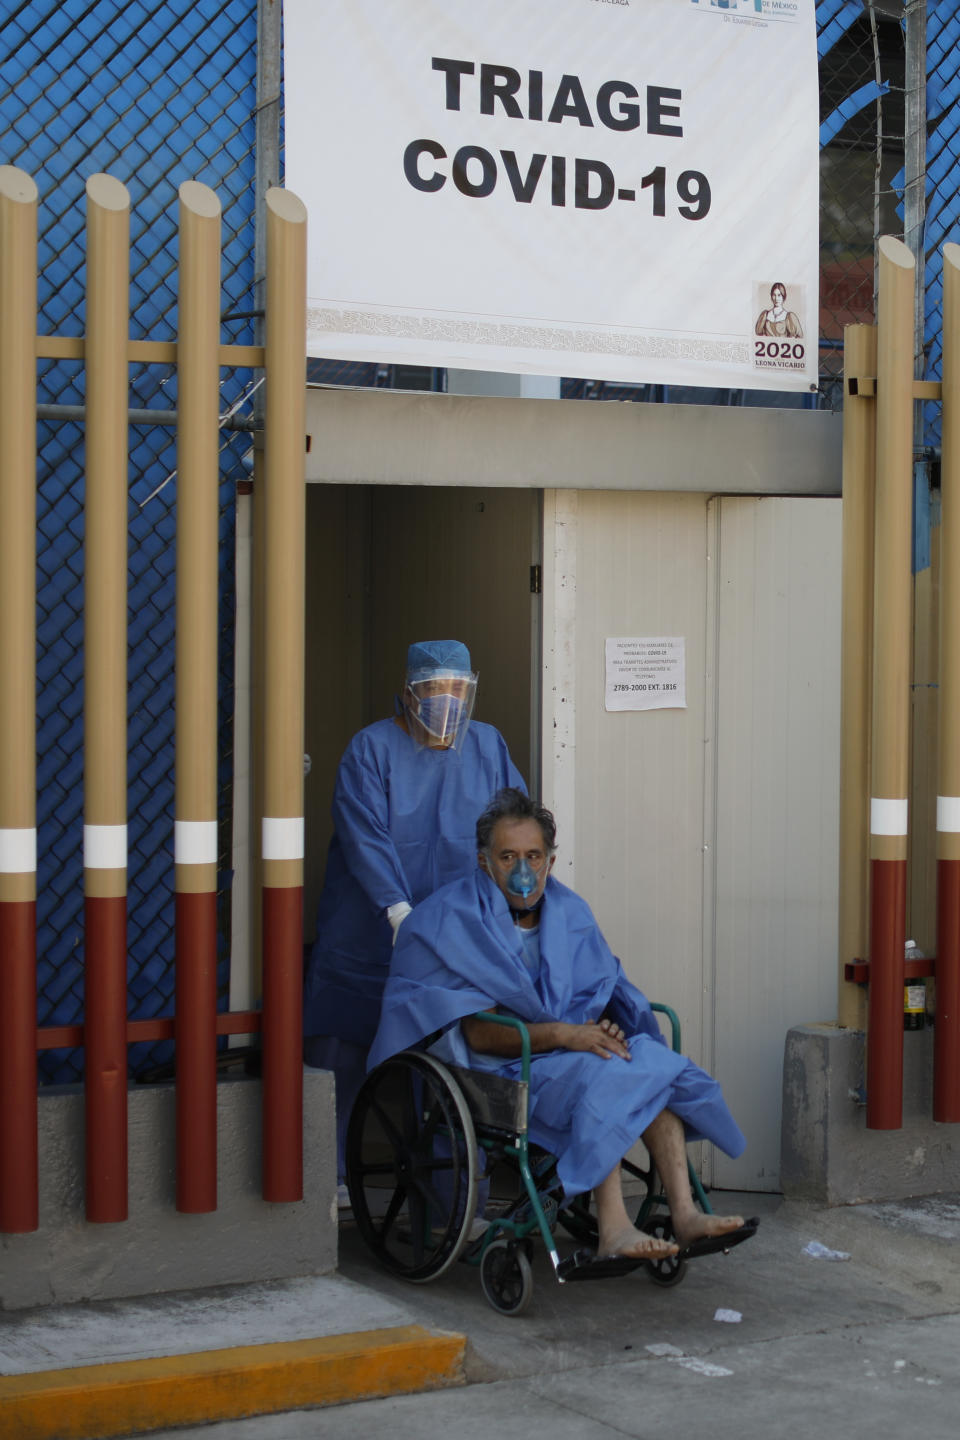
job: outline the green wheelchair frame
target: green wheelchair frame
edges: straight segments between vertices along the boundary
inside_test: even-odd
[[[645,1267],[656,1284],[671,1285],[682,1279],[686,1262],[676,1255],[654,1260],[595,1256],[596,1229],[587,1194],[565,1203],[553,1156],[530,1144],[527,1125],[531,1053],[529,1032],[522,1020],[485,1011],[477,1017],[517,1030],[521,1046],[519,1080],[442,1063],[425,1051],[404,1051],[370,1073],[354,1104],[347,1135],[347,1180],[354,1217],[364,1241],[387,1270],[417,1284],[436,1279],[459,1259],[479,1268],[483,1294],[499,1313],[517,1316],[528,1306],[533,1288],[531,1261],[535,1234],[542,1237],[558,1282],[607,1278]],[[481,1155],[484,1179],[503,1161],[520,1177],[519,1194],[475,1236]],[[672,1238],[669,1212],[652,1160],[646,1170],[624,1160],[624,1171],[644,1184],[646,1190],[635,1221],[638,1228],[661,1238]],[[673,1051],[681,1052],[681,1023],[671,1007],[657,1003],[651,1007],[669,1021]],[[558,1224],[583,1244],[571,1255],[560,1258],[554,1234]],[[712,1209],[697,1174],[687,1161],[693,1197],[707,1214]]]

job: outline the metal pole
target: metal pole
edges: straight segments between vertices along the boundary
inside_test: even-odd
[[[861,987],[844,979],[844,965],[867,956],[869,944],[869,825],[871,701],[873,630],[873,595],[876,405],[875,397],[851,392],[850,379],[876,376],[877,343],[875,326],[849,325],[844,333],[843,457],[842,494],[842,614],[839,925],[839,972],[838,1021],[843,1028],[865,1029],[866,999]]]
[[[217,1205],[216,986],[217,948],[217,701],[219,449],[218,445],[221,209],[216,193],[192,180],[179,187],[179,302],[178,367],[176,639],[176,771],[175,808],[177,1209],[189,1213],[211,1212]]]
[[[247,885],[235,884],[232,894],[231,924],[232,930],[231,1001],[250,1006],[262,996],[261,915],[262,874],[258,817],[263,814],[262,737],[263,652],[262,645],[263,533],[262,519],[264,395],[262,386],[254,395],[254,460],[252,493],[237,492],[237,576],[249,575],[249,604],[238,603],[234,641],[236,672],[251,676],[246,713],[236,728],[235,740],[247,736],[250,745],[246,757],[235,751],[235,828],[234,835],[235,870],[250,877]],[[255,310],[254,331],[256,343],[263,344],[266,264],[266,196],[269,189],[280,184],[280,123],[282,22],[280,0],[257,0],[254,279]],[[246,813],[256,818],[248,836],[238,828],[245,808],[236,803],[240,784],[246,784]]]
[[[244,498],[249,510],[251,540],[249,550],[249,566],[251,581],[248,640],[250,655],[250,728],[251,762],[250,766],[251,838],[252,850],[250,872],[252,890],[249,911],[252,939],[250,962],[251,1001],[262,1001],[263,992],[262,919],[263,864],[260,819],[264,813],[263,753],[265,674],[265,590],[266,512],[264,451],[264,435],[262,425],[254,435],[252,495]]]
[[[36,451],[37,188],[31,177],[13,166],[0,166],[0,1232],[24,1233],[38,1228],[36,901],[35,647]]]
[[[305,436],[306,208],[292,193],[274,188],[267,194],[268,242],[266,343],[265,508],[265,618],[263,728],[262,912],[263,916],[263,1195],[265,1200],[290,1201],[302,1199],[302,1006],[304,607],[305,545]]]
[[[127,423],[134,426],[162,426],[177,427],[179,413],[175,410],[160,410],[137,408],[128,408]],[[71,422],[86,423],[86,407],[80,405],[42,404],[37,406],[37,418],[54,422]],[[219,429],[233,432],[252,432],[254,426],[251,418],[226,414],[219,418]]]
[[[960,664],[957,657],[960,644],[960,246],[950,243],[943,247],[943,327],[940,616],[939,717],[939,772],[937,806],[937,942],[933,1120],[940,1122],[960,1122]]]
[[[84,788],[85,942],[85,1065],[87,1218],[92,1221],[119,1221],[127,1218],[126,900],[127,825],[126,820],[127,502],[127,449],[129,269],[129,194],[119,180],[99,173],[87,180],[87,329],[86,350],[87,428],[86,432]]]
[[[915,258],[914,325],[914,375],[922,379],[924,366],[925,273],[924,256],[926,131],[926,0],[908,0],[905,10],[904,222],[904,242]],[[921,439],[922,401],[916,402],[917,440]]]
[[[870,825],[871,835],[870,980],[867,1055],[867,1128],[898,1129],[902,1121],[903,1039],[903,999],[908,807],[911,604],[912,592],[911,549],[913,422],[913,326],[915,265],[909,249],[897,239],[882,237],[879,243],[877,362],[873,686]]]
[[[256,343],[262,343],[264,330],[262,316],[265,304],[265,286],[267,243],[267,193],[272,188],[280,186],[280,130],[282,27],[281,0],[257,0],[257,53],[256,86],[254,279],[255,308],[261,313],[255,324]]]

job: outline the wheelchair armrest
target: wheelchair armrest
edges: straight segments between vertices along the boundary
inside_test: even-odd
[[[651,1002],[651,1008],[654,1012],[663,1014],[667,1016],[671,1027],[671,1040],[672,1050],[676,1053],[681,1053],[681,1028],[679,1018],[674,1010],[666,1004]]]
[[[521,1042],[522,1080],[529,1081],[530,1059],[531,1054],[529,1032],[524,1022],[516,1018],[488,1011],[477,1012],[476,1018],[513,1028],[519,1032]],[[656,1013],[664,1014],[669,1021],[671,1032],[671,1048],[676,1053],[681,1053],[681,1025],[677,1013],[668,1005],[657,1002],[651,1002],[651,1009]]]
[[[517,1018],[488,1011],[477,1012],[475,1018],[481,1020],[503,1025],[518,1031],[521,1043],[521,1060],[522,1064],[521,1077],[522,1081],[529,1083],[531,1049],[529,1031],[525,1023]]]

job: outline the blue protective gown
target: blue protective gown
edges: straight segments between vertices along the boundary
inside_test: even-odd
[[[421,748],[392,720],[384,719],[360,731],[349,744],[338,769],[332,808],[334,827],[318,915],[317,937],[306,970],[304,997],[304,1034],[329,1036],[366,1049],[376,1030],[382,991],[389,968],[393,936],[385,909],[400,900],[416,906],[441,885],[471,872],[476,865],[476,821],[497,790],[507,785],[527,790],[498,730],[473,720],[458,751]]]
[[[550,877],[540,913],[540,969],[535,978],[524,965],[521,940],[504,895],[479,867],[468,877],[447,886],[417,908],[400,929],[383,1002],[380,1025],[368,1059],[369,1068],[441,1028],[443,1053],[457,1063],[470,1066],[474,1057],[455,1022],[480,1010],[497,1008],[532,1023],[559,1020],[577,1024],[609,1016],[626,1032],[632,1060],[605,1059],[592,1053],[557,1050],[531,1057],[529,1138],[557,1156],[559,1176],[568,1197],[593,1189],[611,1172],[661,1110],[668,1108],[684,1122],[688,1140],[707,1139],[734,1157],[744,1150],[745,1140],[728,1109],[718,1084],[693,1062],[667,1047],[648,1001],[629,981],[606,943],[585,901]],[[498,1062],[498,1073],[518,1079],[520,1060]]]

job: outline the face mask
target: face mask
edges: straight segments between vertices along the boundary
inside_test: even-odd
[[[465,701],[447,692],[420,698],[417,718],[422,726],[431,734],[439,739],[443,739],[455,733],[464,715]]]
[[[506,879],[506,888],[510,894],[526,899],[536,889],[538,882],[538,876],[525,858],[521,857],[515,862]]]

